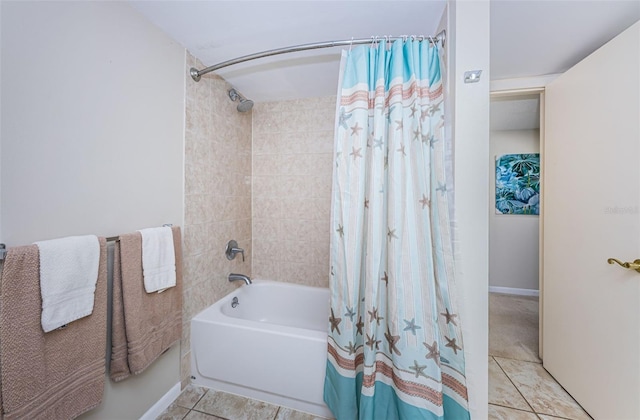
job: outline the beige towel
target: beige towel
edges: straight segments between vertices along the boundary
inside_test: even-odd
[[[100,237],[100,261],[93,313],[89,316],[78,320],[65,327],[45,334],[42,329],[40,318],[41,306],[38,247],[34,245],[11,248],[5,260],[2,278],[0,282],[0,354],[3,413],[5,419],[72,419],[100,404],[103,394],[105,365],[107,293],[106,280],[107,267],[106,256],[106,240]]]
[[[110,367],[110,378],[115,381],[123,380],[132,374],[140,373],[165,351],[181,338],[182,320],[182,267],[181,236],[180,227],[173,227],[176,273],[176,286],[159,293],[146,294],[144,287],[142,265],[142,238],[139,232],[119,236],[121,240],[116,244],[114,262],[112,336],[112,351]]]

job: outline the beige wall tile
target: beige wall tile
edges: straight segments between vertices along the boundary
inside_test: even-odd
[[[279,275],[282,279],[282,281],[318,287],[328,287],[329,279],[329,264],[318,265],[310,264],[305,262],[301,263],[296,263],[292,262],[290,263],[280,265],[280,270]]]
[[[253,218],[264,219],[277,220],[281,217],[282,213],[282,199],[275,197],[261,197],[253,197],[253,201],[252,208]]]
[[[253,275],[256,279],[277,280],[281,281],[279,277],[279,262],[270,259],[266,260],[259,260],[254,258],[252,262],[252,269]]]
[[[281,256],[282,252],[282,247],[281,243],[277,237],[271,238],[253,238],[253,244],[254,258],[263,261],[271,261],[284,262]]]
[[[181,347],[180,345],[181,351],[181,357],[188,353],[190,350],[190,327],[189,322],[183,322],[182,330]]]
[[[253,165],[253,172],[254,176],[259,175],[277,175],[280,173],[281,161],[280,155],[272,154],[261,154],[263,155],[254,154]]]
[[[184,239],[183,344],[181,371],[183,382],[189,380],[189,361],[190,321],[192,317],[238,286],[227,283],[227,277],[230,270],[241,270],[245,273],[251,274],[251,255],[243,264],[240,260],[229,262],[223,254],[228,239],[236,239],[251,253],[251,203],[252,148],[251,134],[252,118],[251,113],[240,114],[226,92],[230,87],[222,78],[210,73],[195,84],[189,77],[186,84],[185,181],[185,225],[183,229]],[[205,67],[190,54],[187,53],[186,67]]]
[[[335,97],[328,97],[256,104],[253,119],[253,203],[252,209],[253,237],[253,274],[274,280],[326,287],[328,283],[329,259],[329,225],[333,160],[332,156],[335,113]]]
[[[183,237],[184,249],[184,255],[190,256],[200,254],[208,250],[208,239],[207,224],[196,224],[192,225],[185,225]]]
[[[329,227],[335,97],[256,104],[251,113],[239,113],[226,94],[230,86],[222,79],[212,74],[195,83],[188,80],[186,90],[185,175],[184,277],[183,308],[184,318],[182,378],[189,378],[187,360],[190,338],[190,321],[193,316],[240,285],[227,282],[228,272],[236,272],[276,280],[326,287],[328,283]],[[229,239],[236,239],[245,252],[245,261],[239,256],[231,262],[225,258],[224,249]],[[186,67],[202,67],[202,63],[187,53]]]
[[[274,223],[273,220],[267,219],[263,219],[253,218],[252,223],[252,235],[253,239],[265,239],[274,238],[278,236],[280,231],[278,223]]]
[[[181,388],[184,389],[190,381],[190,361],[191,353],[190,351],[181,356],[181,370],[180,368],[181,376]]]
[[[191,225],[192,224],[204,223],[206,221],[205,214],[206,196],[202,194],[198,195],[194,194],[185,198],[185,224]]]

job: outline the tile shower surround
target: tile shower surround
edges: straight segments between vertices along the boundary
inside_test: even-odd
[[[314,286],[328,287],[329,269],[330,213],[333,161],[332,156],[336,97],[306,99],[256,104],[253,113],[253,211],[252,215],[253,251],[252,269],[255,276]]]
[[[191,67],[203,68],[203,64],[187,53],[186,65],[185,158],[184,284],[183,289],[183,336],[181,346],[181,379],[183,387],[190,381],[190,322],[193,316],[241,285],[228,283],[227,276],[230,271],[252,276],[323,287],[328,287],[329,253],[329,229],[335,97],[317,98],[256,104],[251,112],[240,114],[226,92],[232,87],[220,77],[210,73],[196,84],[187,73]],[[229,239],[236,239],[240,247],[245,249],[246,261],[242,262],[241,256],[229,262],[224,255],[224,247]]]
[[[184,235],[183,334],[181,345],[181,379],[183,387],[188,383],[190,374],[190,321],[192,317],[240,285],[228,283],[227,278],[228,272],[238,272],[252,276],[251,265],[252,258],[251,241],[251,113],[239,113],[227,94],[230,85],[220,78],[210,74],[195,83],[188,74],[188,69],[192,67],[203,68],[203,64],[187,53],[186,67],[185,156],[185,212]],[[225,245],[231,239],[236,239],[240,247],[245,248],[246,262],[239,257],[232,261],[227,260],[224,254]]]

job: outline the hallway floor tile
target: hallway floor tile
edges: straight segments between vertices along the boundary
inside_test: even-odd
[[[564,419],[573,420],[587,420],[592,418],[580,406],[555,380],[542,366],[542,361],[538,356],[538,298],[495,294],[491,293],[489,301],[489,356],[489,420],[539,419],[544,420]]]

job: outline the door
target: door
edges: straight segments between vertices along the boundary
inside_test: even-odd
[[[630,262],[640,258],[640,21],[548,85],[545,96],[545,122],[543,190],[543,319],[543,344],[544,366],[569,393],[596,419],[640,419],[640,273],[607,263],[608,257]]]

